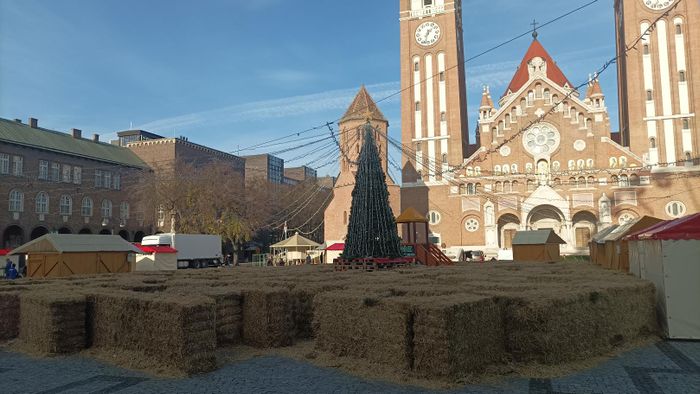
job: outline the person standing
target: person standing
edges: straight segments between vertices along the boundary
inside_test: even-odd
[[[4,277],[7,278],[9,277],[9,272],[12,266],[12,263],[10,259],[9,258],[6,260],[6,264],[4,268]]]
[[[14,263],[13,263],[8,271],[7,279],[13,280],[17,279],[18,275],[18,272]]]

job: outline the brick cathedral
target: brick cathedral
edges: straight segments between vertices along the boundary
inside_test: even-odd
[[[566,74],[566,64],[558,64],[546,49],[546,37],[535,34],[505,92],[493,92],[485,85],[478,114],[467,114],[466,75],[460,0],[400,0],[401,83],[402,91],[402,180],[400,192],[400,209],[415,208],[430,220],[431,241],[442,246],[484,250],[489,257],[510,246],[516,230],[553,228],[567,243],[561,251],[568,254],[585,253],[590,236],[602,229],[646,215],[669,219],[700,211],[700,136],[695,113],[700,106],[700,77],[693,74],[700,69],[700,24],[700,3],[696,0],[615,0],[615,8],[618,55],[620,133],[612,133],[606,98],[595,75],[588,77],[588,85],[578,89],[571,81],[582,81],[586,76]],[[341,184],[337,185],[331,212],[336,212],[333,226],[327,221],[326,239],[340,240],[345,231],[337,212],[349,211],[349,195],[339,190],[353,184],[352,167],[341,162]],[[357,119],[348,119],[359,99],[369,105],[372,122],[385,134],[388,124],[363,88],[346,115],[345,126],[350,128]],[[476,141],[469,141],[468,120],[471,116],[476,119]],[[638,40],[634,50],[626,50]],[[650,25],[663,15],[651,30]]]

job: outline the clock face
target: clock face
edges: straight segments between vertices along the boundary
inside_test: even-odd
[[[425,22],[420,25],[417,29],[415,35],[416,40],[419,45],[424,46],[430,46],[436,43],[439,39],[441,35],[441,30],[438,24],[434,22]]]
[[[643,0],[645,6],[653,10],[662,10],[666,8],[667,8],[673,4],[675,0]]]

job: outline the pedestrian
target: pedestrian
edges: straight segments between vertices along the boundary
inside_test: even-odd
[[[6,260],[6,264],[4,268],[4,277],[7,278],[8,278],[9,274],[9,270],[11,269],[12,265],[12,263],[10,259],[9,258]]]
[[[7,278],[11,280],[17,279],[18,275],[18,272],[14,263],[13,263],[8,271],[8,273]]]
[[[306,260],[306,265],[311,265],[312,261],[311,256],[308,254],[307,253]]]

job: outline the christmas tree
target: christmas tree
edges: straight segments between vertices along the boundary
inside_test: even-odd
[[[364,126],[364,141],[357,164],[358,169],[354,188],[352,194],[352,203],[345,248],[341,258],[346,259],[377,258],[396,258],[401,257],[400,240],[394,216],[389,204],[389,195],[384,172],[382,168],[378,149],[373,136],[374,130],[369,122]]]

